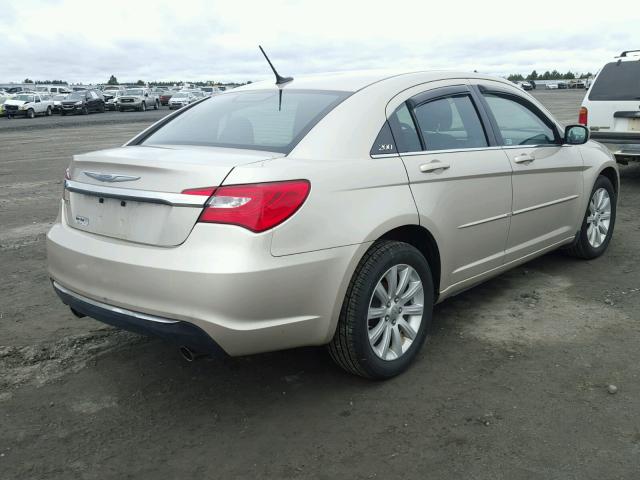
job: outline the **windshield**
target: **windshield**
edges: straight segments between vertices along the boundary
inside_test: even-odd
[[[65,95],[56,95],[52,98],[55,100],[62,100],[66,99],[67,96]]]
[[[179,99],[177,98],[188,98],[189,94],[187,93],[180,92],[175,94],[174,93],[173,98]]]
[[[636,61],[625,61],[623,62],[616,62],[607,64],[600,73],[591,88],[589,95],[590,100],[640,100],[640,62]]]
[[[261,150],[289,153],[320,119],[347,97],[350,93],[345,92],[310,90],[284,90],[279,108],[279,91],[258,91],[236,92],[210,97],[179,115],[150,135],[143,143],[147,145],[179,144],[188,145],[199,145]]]
[[[127,89],[125,93],[127,95],[138,96],[142,96],[143,94],[143,90],[141,89]]]
[[[31,95],[20,94],[22,95],[16,95],[15,99],[18,100],[26,102],[34,102],[34,97]]]
[[[86,95],[86,93],[84,92],[74,92],[67,97],[68,100],[81,100],[85,99]]]

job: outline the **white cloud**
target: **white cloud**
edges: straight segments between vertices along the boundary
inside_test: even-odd
[[[19,81],[26,77],[39,79],[58,78],[70,81],[104,81],[113,73],[121,80],[182,79],[251,80],[267,77],[269,73],[256,45],[263,44],[282,73],[296,76],[304,73],[362,68],[388,68],[412,70],[435,68],[474,70],[497,74],[547,69],[593,71],[623,49],[640,48],[637,27],[640,15],[636,0],[615,2],[615,6],[594,8],[569,2],[521,2],[492,0],[455,2],[322,0],[313,2],[289,0],[244,1],[166,0],[143,1],[31,0],[5,0],[0,6],[0,81]]]

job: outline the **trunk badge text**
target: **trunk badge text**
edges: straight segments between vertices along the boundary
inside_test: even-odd
[[[101,173],[96,172],[84,171],[83,173],[88,176],[99,181],[106,182],[122,182],[139,180],[141,177],[137,176],[133,176],[113,174]]]
[[[78,215],[76,215],[75,218],[76,223],[82,226],[87,227],[89,224],[89,219],[86,217]]]

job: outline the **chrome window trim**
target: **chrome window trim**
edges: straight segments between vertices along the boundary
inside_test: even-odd
[[[172,324],[179,323],[179,321],[133,311],[103,303],[89,298],[72,291],[62,286],[54,280],[52,282],[55,289],[63,293],[81,301],[100,308],[108,310],[115,313],[125,315],[152,322],[166,324]]]
[[[203,207],[209,197],[200,195],[192,195],[131,189],[90,184],[69,180],[65,180],[65,189],[71,192],[79,193],[99,197],[122,199],[141,202],[162,204],[171,206],[192,207]]]

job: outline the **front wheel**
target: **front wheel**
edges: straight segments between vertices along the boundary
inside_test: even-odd
[[[374,379],[390,378],[401,373],[412,363],[425,340],[432,315],[434,296],[433,282],[429,266],[423,255],[414,247],[406,243],[395,241],[381,241],[374,244],[359,263],[347,291],[334,336],[329,346],[329,352],[336,363],[353,374]]]
[[[613,233],[616,216],[616,192],[610,180],[606,177],[601,175],[597,179],[592,190],[590,199],[576,243],[567,249],[567,254],[584,259],[592,259],[601,256],[607,248]]]
[[[27,112],[27,116],[30,120],[31,119],[35,118],[35,111],[32,109],[28,109]]]
[[[158,101],[156,101],[154,105],[154,109],[157,110],[158,110],[160,106]]]
[[[89,110],[87,106],[83,106],[82,111],[81,111],[83,115],[87,115],[89,114]]]
[[[47,107],[46,114],[46,116],[51,116],[52,114],[52,109],[51,107]]]
[[[144,102],[143,101],[140,107],[140,111],[142,111],[142,112],[146,111],[146,103]]]

